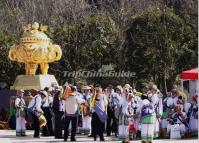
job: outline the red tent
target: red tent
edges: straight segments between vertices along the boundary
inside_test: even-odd
[[[188,71],[183,71],[181,74],[181,79],[184,80],[197,80],[198,78],[198,68],[194,68],[196,69],[186,70]]]

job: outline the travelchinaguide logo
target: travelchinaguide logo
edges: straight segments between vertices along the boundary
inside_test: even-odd
[[[87,70],[71,71],[64,71],[64,77],[75,77],[73,78],[83,77],[87,78],[92,77],[135,77],[135,73],[130,71],[128,71],[120,70],[116,72],[113,67],[112,65],[102,65],[102,67],[98,70],[97,71],[93,70],[85,71]]]

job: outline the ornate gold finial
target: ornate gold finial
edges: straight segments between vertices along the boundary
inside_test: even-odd
[[[35,22],[31,25],[33,30],[38,30],[39,28],[39,23]]]
[[[22,62],[20,63],[25,63],[25,68],[27,76],[28,75],[35,75],[39,63],[41,70],[42,74],[47,74],[48,70],[48,63],[55,61],[60,60],[62,53],[60,46],[55,44],[52,44],[50,40],[46,34],[43,32],[47,30],[47,26],[41,25],[40,25],[36,22],[35,21],[32,25],[28,23],[28,25],[23,27],[24,32],[22,36],[18,45],[14,45],[10,47],[9,54],[9,58],[13,61]]]
[[[48,28],[47,26],[41,24],[40,26],[40,30],[44,32],[46,32]]]

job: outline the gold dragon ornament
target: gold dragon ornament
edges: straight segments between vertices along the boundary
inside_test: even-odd
[[[36,22],[32,24],[29,24],[23,28],[23,34],[21,38],[20,39],[19,44],[16,44],[12,45],[9,51],[9,56],[10,60],[15,61],[22,63],[26,63],[25,64],[26,75],[35,75],[39,63],[41,71],[42,75],[46,75],[48,73],[48,69],[49,67],[48,63],[60,60],[62,55],[62,51],[59,45],[53,44],[46,34],[43,32],[47,31],[47,26],[41,25],[40,25]]]

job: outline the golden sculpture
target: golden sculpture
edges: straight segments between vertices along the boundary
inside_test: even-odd
[[[51,62],[60,60],[62,53],[60,46],[52,43],[51,41],[44,32],[47,31],[47,26],[40,25],[36,22],[32,24],[33,25],[29,24],[23,28],[24,31],[22,36],[20,39],[19,44],[15,44],[10,48],[9,53],[9,57],[12,61],[16,61],[21,63],[25,63],[26,76],[27,75],[35,75],[39,63],[42,75],[47,75],[49,66],[47,64]]]

